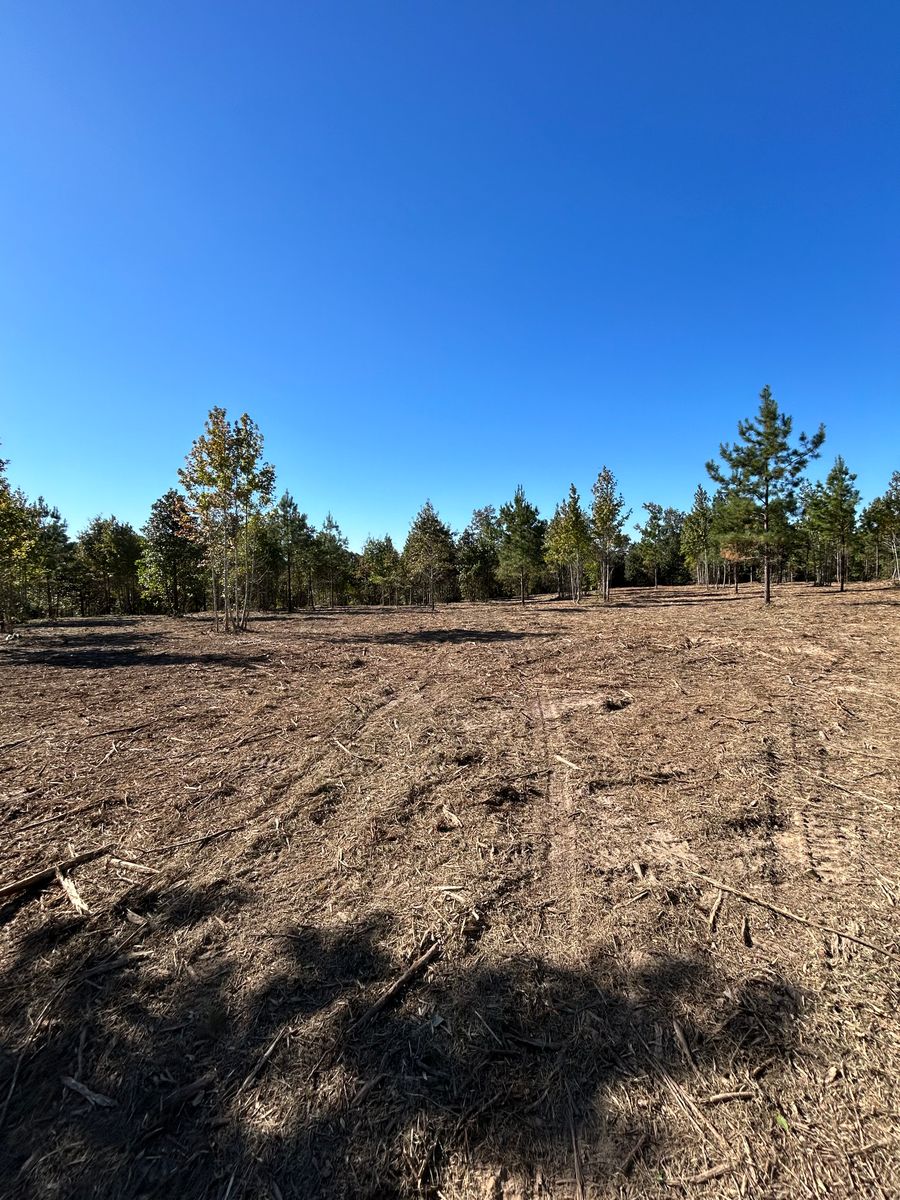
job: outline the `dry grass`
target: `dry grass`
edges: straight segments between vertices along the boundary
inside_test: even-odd
[[[704,596],[688,589],[620,593],[609,610],[560,604],[457,606],[434,613],[365,611],[265,620],[239,640],[211,638],[200,621],[74,622],[35,628],[3,649],[0,884],[106,842],[115,850],[44,886],[0,900],[0,1112],[7,1100],[0,1167],[4,1197],[537,1197],[602,1196],[893,1197],[899,1195],[897,959],[785,918],[698,879],[696,872],[897,953],[900,598],[888,589],[856,588],[842,596],[798,587],[781,590],[770,612],[753,597]],[[368,1010],[436,940],[440,947],[376,1013]]]

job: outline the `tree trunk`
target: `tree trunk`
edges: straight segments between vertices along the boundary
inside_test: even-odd
[[[525,583],[525,575],[524,571],[520,571],[520,584],[521,602],[524,607],[526,602]]]

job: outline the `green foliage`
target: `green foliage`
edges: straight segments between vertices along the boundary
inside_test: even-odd
[[[844,591],[848,570],[849,550],[856,527],[856,513],[861,493],[853,486],[856,476],[849,471],[842,457],[838,456],[823,485],[819,484],[807,492],[804,505],[804,516],[812,535],[834,558],[839,589]]]
[[[114,515],[108,518],[96,516],[79,536],[77,543],[77,552],[81,568],[80,590],[82,615],[86,615],[88,610],[95,612],[137,612],[139,607],[138,564],[143,552],[143,540],[129,524],[118,521]]]
[[[368,537],[357,562],[357,573],[364,587],[367,601],[374,602],[376,592],[382,605],[386,604],[391,596],[396,602],[397,592],[401,582],[401,561],[400,556],[389,534],[381,538]]]
[[[656,502],[645,502],[643,507],[649,515],[643,525],[638,524],[634,527],[642,535],[635,549],[635,555],[644,570],[657,587],[661,576],[669,583],[680,582],[682,572],[681,539],[684,517],[678,509],[666,508]]]
[[[292,612],[296,596],[305,590],[309,605],[314,605],[314,577],[318,563],[318,550],[317,533],[309,522],[306,514],[301,512],[293,497],[286,490],[269,517],[276,543],[280,551],[280,567],[279,594],[288,612]]]
[[[593,487],[593,498],[590,528],[598,563],[601,594],[604,602],[609,602],[611,573],[615,560],[624,553],[628,541],[623,528],[632,510],[625,510],[624,499],[618,490],[617,480],[609,468],[604,464]]]
[[[545,543],[545,558],[561,575],[568,575],[569,593],[574,604],[580,601],[584,579],[584,568],[592,553],[591,530],[587,515],[582,507],[578,490],[573,482],[570,487],[567,499],[557,506],[554,516],[547,528]]]
[[[738,576],[738,565],[756,561],[759,544],[757,528],[757,510],[753,501],[735,491],[723,487],[718,490],[713,499],[710,520],[710,531],[712,543],[719,558],[733,568],[736,588]]]
[[[710,580],[709,566],[712,549],[712,505],[710,497],[702,485],[698,485],[694,495],[694,502],[691,511],[685,515],[681,535],[681,554],[694,572],[697,583],[708,587]]]
[[[348,541],[330,511],[316,537],[315,548],[315,570],[318,577],[325,582],[330,606],[334,607],[338,596],[343,597],[343,591],[353,573],[354,565],[354,557],[348,549]]]
[[[262,462],[263,438],[257,426],[246,413],[230,424],[225,409],[216,407],[210,411],[203,434],[196,439],[179,475],[206,551],[206,562],[210,570],[216,626],[219,627],[219,599],[221,595],[224,628],[227,632],[246,629],[255,565],[255,546],[251,531],[251,518],[269,507],[274,487],[274,468]]]
[[[810,438],[802,432],[795,445],[791,444],[792,418],[780,411],[767,385],[760,393],[760,407],[756,418],[738,422],[738,443],[720,445],[720,456],[728,470],[724,470],[712,460],[706,465],[712,479],[752,506],[752,526],[763,562],[764,574],[764,602],[769,604],[771,597],[771,563],[776,547],[773,541],[773,517],[778,511],[788,518],[793,511],[802,474],[811,460],[817,457],[825,436],[824,425]]]
[[[893,568],[891,578],[893,582],[900,583],[900,471],[894,471],[885,494],[872,501],[861,515],[860,524],[874,560],[876,577],[880,576],[880,553],[883,549],[888,551]]]
[[[173,614],[181,614],[188,606],[195,607],[203,601],[203,586],[200,571],[204,551],[196,521],[183,495],[171,488],[152,505],[150,515],[143,529],[143,551],[138,567],[139,580],[144,595]]]
[[[439,517],[430,501],[426,501],[413,522],[404,547],[403,559],[411,580],[419,584],[423,592],[426,603],[434,610],[437,587],[448,582],[454,564],[455,552],[453,537],[449,528]]]
[[[499,547],[499,572],[502,578],[516,582],[519,588],[521,603],[525,605],[527,592],[533,577],[541,568],[543,561],[543,543],[547,524],[541,519],[537,508],[526,500],[523,486],[519,485],[512,500],[502,506],[499,515],[500,540]]]
[[[498,579],[500,564],[500,546],[503,534],[494,507],[489,505],[475,510],[469,524],[457,539],[456,556],[461,594],[464,599],[472,601],[486,601],[498,595]]]
[[[30,553],[35,543],[38,524],[34,510],[21,490],[14,490],[9,483],[6,474],[7,460],[0,459],[0,629],[8,629],[23,615],[27,601],[27,592],[24,586],[24,574]]]

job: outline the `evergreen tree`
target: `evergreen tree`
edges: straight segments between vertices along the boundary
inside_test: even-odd
[[[840,591],[844,591],[848,571],[849,549],[856,526],[856,513],[861,493],[853,486],[857,476],[850,472],[842,456],[837,456],[833,466],[826,479],[823,491],[822,517],[826,534],[830,539],[835,560],[837,579]]]
[[[210,411],[203,434],[196,439],[179,475],[206,551],[212,586],[215,627],[220,628],[219,601],[221,596],[224,629],[226,633],[246,629],[255,563],[251,519],[256,514],[267,509],[271,502],[275,477],[273,468],[262,461],[263,439],[258,427],[246,413],[230,424],[225,409],[216,407]]]
[[[883,545],[892,554],[893,570],[891,578],[894,583],[900,583],[900,471],[894,471],[886,492],[869,506],[870,519],[874,525],[877,544]]]
[[[448,526],[441,520],[430,501],[426,502],[413,522],[404,547],[403,556],[410,578],[419,580],[423,587],[427,603],[434,611],[436,586],[448,577],[454,562],[454,546],[452,534]]]
[[[13,489],[6,476],[7,460],[0,459],[0,630],[7,631],[25,614],[28,596],[23,585],[23,574],[37,534],[35,513],[21,490]]]
[[[369,537],[364,544],[357,565],[357,572],[362,582],[369,591],[378,589],[381,604],[386,605],[388,595],[393,595],[395,599],[400,577],[400,556],[390,536],[386,535],[379,539]],[[372,602],[371,594],[367,598]]]
[[[593,487],[593,499],[591,515],[591,532],[598,563],[600,588],[603,601],[608,603],[610,592],[610,579],[615,558],[623,552],[626,543],[624,526],[632,510],[625,510],[623,497],[618,491],[618,484],[612,472],[604,464]]]
[[[143,550],[139,568],[139,578],[142,590],[147,597],[160,599],[172,614],[177,615],[184,611],[189,598],[196,598],[198,591],[198,574],[203,555],[203,551],[196,522],[183,495],[175,489],[171,489],[152,504],[150,516],[143,528]]]
[[[685,515],[681,538],[681,552],[694,571],[697,584],[708,588],[710,580],[709,568],[712,543],[712,506],[710,497],[702,485],[698,485],[694,495],[694,502],[691,511]]]
[[[495,508],[491,505],[474,510],[469,524],[457,540],[456,555],[461,593],[464,599],[475,601],[493,599],[498,593],[498,574],[500,563],[499,551],[502,535]]]
[[[292,613],[298,583],[305,581],[308,594],[312,594],[312,582],[311,575],[315,567],[314,545],[316,534],[310,525],[306,514],[301,512],[290,492],[285,491],[273,510],[272,517],[281,554],[283,588],[281,589],[287,613]]]
[[[337,591],[342,592],[350,572],[351,558],[348,548],[348,541],[331,512],[328,512],[317,537],[317,551],[316,556],[319,569],[327,582],[330,608],[334,608]]]
[[[753,501],[732,490],[720,487],[713,499],[710,518],[710,533],[712,543],[723,566],[723,574],[727,574],[728,568],[732,569],[735,594],[739,589],[739,566],[755,560],[758,547],[756,528],[757,513]]]
[[[547,562],[568,574],[569,590],[573,603],[580,603],[583,581],[584,565],[589,559],[592,549],[589,521],[581,505],[579,493],[573,482],[566,500],[558,506],[548,527],[545,542],[545,555]]]
[[[546,524],[540,517],[538,509],[526,499],[523,486],[519,485],[512,500],[501,506],[499,517],[501,536],[499,548],[499,565],[501,577],[508,580],[513,579],[517,582],[522,605],[526,604],[526,595],[533,575],[539,571],[543,561],[543,546]]]
[[[811,459],[817,457],[825,436],[824,425],[810,438],[801,432],[796,445],[791,446],[792,419],[780,411],[767,385],[760,393],[760,407],[756,418],[738,422],[739,443],[720,445],[720,457],[728,469],[727,473],[713,460],[707,463],[707,470],[714,481],[732,490],[740,497],[751,502],[754,507],[757,538],[763,563],[763,587],[764,603],[771,603],[771,566],[773,555],[772,526],[773,509],[779,505],[788,516],[793,508],[801,475]]]
[[[26,559],[28,573],[29,601],[38,611],[42,606],[49,617],[59,617],[61,595],[71,581],[75,547],[68,536],[66,523],[57,508],[52,508],[40,497],[31,507],[29,523],[33,533]]]
[[[129,613],[137,611],[139,595],[138,582],[138,565],[143,549],[142,539],[129,524],[121,522],[114,516],[107,518],[96,516],[78,538],[78,555],[82,564],[86,595],[93,611],[107,613],[117,610]]]

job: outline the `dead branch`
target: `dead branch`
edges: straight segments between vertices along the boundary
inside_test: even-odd
[[[701,880],[748,902],[767,909],[785,918],[820,931],[825,932],[860,945],[884,956],[900,961],[900,953],[882,947],[843,930],[810,919],[776,905],[761,898],[737,889],[726,883],[698,872],[689,867],[682,861],[680,865],[685,872]]]
[[[348,1029],[348,1034],[355,1034],[362,1028],[390,1002],[406,985],[412,979],[441,953],[441,942],[434,942],[429,948],[402,973],[386,990]]]
[[[58,872],[64,872],[78,865],[85,863],[109,853],[113,847],[112,843],[102,847],[94,849],[58,862],[31,875],[13,881],[0,887],[0,898],[15,894],[41,884],[49,882],[55,879]]]
[[[160,853],[183,847],[202,844],[234,832],[242,830],[246,826],[241,825],[237,826],[224,828],[199,837],[180,841],[163,846],[151,847],[136,847],[143,853]]]

